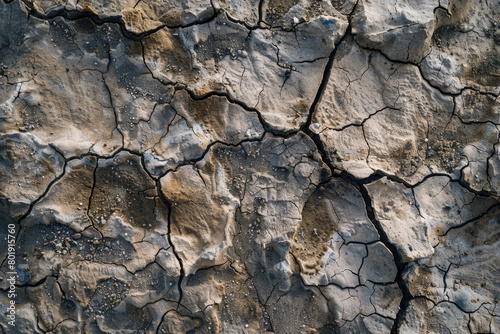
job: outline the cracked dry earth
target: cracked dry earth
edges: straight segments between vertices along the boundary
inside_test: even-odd
[[[500,3],[496,0],[279,0],[108,0],[3,0],[0,9],[0,333],[500,333],[500,140]],[[9,325],[8,224],[16,224],[16,326]]]

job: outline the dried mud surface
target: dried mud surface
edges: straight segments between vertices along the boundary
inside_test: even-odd
[[[0,0],[0,333],[320,333],[500,333],[500,100],[500,2],[491,0],[279,0],[142,0],[126,1]],[[15,269],[15,327],[10,322],[11,285],[7,278]],[[8,240],[15,236],[15,268],[10,268]]]

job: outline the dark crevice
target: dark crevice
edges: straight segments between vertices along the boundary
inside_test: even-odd
[[[389,239],[386,233],[379,222],[375,218],[372,202],[367,190],[363,184],[358,184],[360,192],[365,202],[367,215],[377,230],[380,236],[380,240],[390,251],[393,255],[397,269],[396,282],[403,295],[394,324],[391,330],[391,334],[395,334],[398,333],[399,327],[404,317],[404,314],[410,302],[413,297],[410,292],[408,286],[406,285],[402,276],[403,272],[406,268],[407,264],[402,260],[401,256],[398,252],[396,247]]]
[[[172,252],[177,260],[180,266],[180,273],[178,283],[179,299],[177,305],[177,311],[181,304],[183,296],[182,284],[185,277],[185,274],[183,262],[176,249],[176,245],[172,241],[172,225],[171,227],[172,221],[172,206],[171,202],[167,199],[162,190],[161,182],[158,179],[156,182],[156,186],[158,193],[159,197],[164,205],[168,208],[168,222],[167,220],[168,227],[168,232],[167,237],[169,244],[172,249]]]
[[[380,236],[380,241],[390,250],[393,255],[397,269],[396,282],[403,295],[400,304],[400,308],[396,317],[391,333],[396,334],[411,299],[413,298],[403,279],[402,274],[406,267],[406,263],[403,262],[400,254],[399,254],[395,245],[391,243],[386,233],[379,222],[375,218],[374,211],[371,199],[364,185],[377,180],[385,176],[396,178],[384,174],[381,172],[376,172],[364,179],[358,179],[351,174],[345,171],[341,171],[335,174],[336,170],[324,147],[319,135],[313,133],[310,129],[313,115],[320,100],[327,86],[336,53],[340,44],[352,33],[350,24],[345,34],[336,45],[331,55],[324,73],[321,85],[310,109],[307,121],[301,128],[315,143],[324,163],[330,168],[333,176],[340,177],[358,188],[363,198],[365,205],[365,210],[370,220],[377,230]],[[398,179],[397,181],[411,187],[408,183]]]
[[[345,33],[335,45],[334,49],[331,53],[323,74],[322,80],[317,93],[309,110],[307,121],[301,126],[300,130],[311,136],[311,132],[310,127],[312,120],[313,116],[320,101],[328,84],[329,79],[331,74],[334,61],[339,47],[346,39],[352,33],[351,31],[352,29],[350,24]]]
[[[264,0],[260,0],[259,2],[258,9],[258,21],[257,26],[265,26],[264,21]]]
[[[406,263],[404,263],[395,245],[391,243],[386,233],[379,222],[375,218],[374,211],[371,199],[364,185],[377,180],[385,176],[411,187],[408,183],[396,177],[385,175],[381,172],[376,172],[364,179],[358,179],[351,174],[345,171],[335,172],[337,171],[327,153],[321,140],[319,135],[312,132],[310,128],[313,116],[327,86],[337,51],[340,45],[348,36],[352,34],[351,25],[350,23],[345,34],[336,44],[334,49],[331,54],[328,62],[318,91],[309,111],[308,118],[305,124],[301,127],[301,131],[305,132],[315,143],[324,163],[329,167],[332,173],[333,177],[339,177],[356,186],[359,190],[363,198],[365,205],[365,210],[370,220],[377,230],[380,236],[380,240],[390,251],[393,255],[395,264],[397,268],[396,282],[403,295],[400,303],[400,307],[392,328],[390,333],[396,334],[410,301],[413,297],[410,292],[403,279],[402,274],[406,267]],[[353,14],[356,9],[357,3],[352,12]]]

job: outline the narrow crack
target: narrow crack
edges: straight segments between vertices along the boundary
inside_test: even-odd
[[[116,109],[116,108],[112,94],[112,92],[107,83],[105,79],[104,74],[102,74],[102,80],[107,93],[108,93],[110,105],[114,115],[115,121],[115,128],[113,131],[116,129],[120,134],[121,138],[121,148],[125,147],[125,137],[121,129],[120,128],[118,113]],[[109,72],[109,67],[112,61],[110,56],[109,58],[108,66],[108,70]]]

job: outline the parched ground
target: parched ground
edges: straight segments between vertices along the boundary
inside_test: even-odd
[[[233,0],[9,0],[0,3],[0,333],[277,333],[424,333],[500,333],[500,100],[500,3],[495,0]],[[15,268],[9,267],[8,241],[15,237]],[[14,297],[10,296],[12,271],[17,278]],[[7,308],[15,301],[15,327]]]

